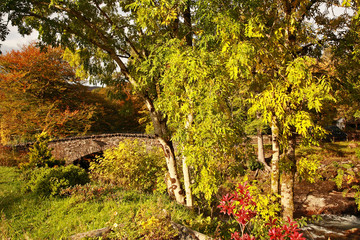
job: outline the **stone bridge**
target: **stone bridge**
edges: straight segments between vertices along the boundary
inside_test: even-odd
[[[107,149],[118,146],[119,142],[120,142],[126,139],[134,140],[136,139],[139,141],[144,143],[147,148],[150,148],[155,146],[162,147],[154,135],[139,134],[127,133],[114,133],[112,134],[104,134],[98,135],[82,136],[72,137],[54,140],[49,142],[49,147],[52,148],[52,153],[55,158],[60,160],[63,159],[66,161],[66,164],[72,164],[73,162],[82,158],[93,154],[102,152]],[[31,147],[33,143],[28,143],[12,146],[8,146],[18,151],[28,151],[29,147]],[[264,136],[264,144],[271,144],[271,136]],[[257,143],[256,137],[252,136],[250,141],[253,145]]]
[[[49,147],[53,149],[52,152],[53,156],[57,159],[64,159],[67,165],[74,162],[74,161],[91,154],[98,153],[113,147],[118,146],[119,142],[123,141],[125,139],[137,140],[144,143],[149,148],[153,146],[160,146],[154,135],[136,134],[131,134],[117,133],[115,134],[106,134],[86,136],[73,137],[61,139],[54,140],[49,142]],[[27,150],[34,143],[28,143],[26,144],[13,146],[18,150]]]

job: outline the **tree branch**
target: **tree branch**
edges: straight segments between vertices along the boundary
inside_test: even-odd
[[[96,7],[105,18],[111,26],[115,26],[115,28],[116,28],[121,32],[118,26],[112,20],[108,15],[106,12],[104,12],[97,2],[98,1],[94,0],[92,1],[94,2]],[[142,58],[142,57],[137,50],[134,45],[124,33],[123,35],[126,41],[130,45],[131,49],[135,52],[138,57]]]

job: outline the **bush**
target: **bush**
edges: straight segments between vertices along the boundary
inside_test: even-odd
[[[138,230],[141,235],[145,237],[142,238],[146,240],[155,239],[160,239],[158,240],[165,239],[163,240],[177,239],[178,232],[174,228],[171,223],[170,215],[168,215],[166,211],[157,209],[153,205],[152,209],[140,209],[136,216],[136,219],[140,226],[139,230]]]
[[[232,217],[238,224],[240,231],[234,231],[231,235],[231,239],[239,240],[243,240],[267,239],[274,239],[305,240],[305,239],[300,232],[299,226],[297,222],[293,221],[289,218],[286,220],[280,220],[269,212],[264,215],[262,212],[264,210],[262,206],[258,206],[265,204],[267,205],[271,202],[267,201],[260,202],[256,199],[257,197],[252,195],[250,186],[246,182],[243,184],[239,184],[236,190],[232,193],[224,195],[218,207],[222,210],[220,212]],[[232,231],[235,229],[229,229]]]
[[[50,139],[49,135],[45,132],[42,132],[42,133],[36,136],[36,141],[33,146],[29,149],[29,163],[26,164],[21,167],[25,168],[44,167],[64,166],[65,162],[64,160],[56,160],[52,155],[51,150],[48,146]]]
[[[186,218],[192,218],[194,215],[183,207],[178,205],[162,194],[142,194],[138,191],[130,191],[123,192],[120,202],[119,200],[119,206],[112,216],[108,223],[112,227],[112,231],[108,237],[110,239],[139,239],[148,240],[152,239],[163,240],[178,239],[178,232],[172,225],[171,221],[178,222]]]
[[[150,192],[157,190],[161,191],[166,189],[164,182],[164,176],[166,167],[159,149],[157,152],[155,149],[147,150],[145,145],[140,143],[137,141],[126,140],[119,143],[119,146],[113,149],[109,149],[104,152],[103,157],[99,157],[94,163],[91,163],[90,168],[93,177],[98,180],[118,185],[126,189],[135,189],[143,191]]]
[[[29,181],[25,184],[25,191],[29,191],[33,192],[38,195],[43,196],[52,196],[59,195],[61,190],[79,184],[85,184],[90,181],[89,177],[85,170],[73,165],[71,165],[64,167],[64,166],[53,168],[48,168],[46,167],[42,168],[38,168],[34,170],[30,173],[30,177]]]

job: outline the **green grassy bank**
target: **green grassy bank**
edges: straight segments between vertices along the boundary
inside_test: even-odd
[[[24,184],[20,179],[20,173],[14,167],[0,167],[0,212],[1,216],[0,231],[0,239],[64,239],[74,234],[110,226],[114,230],[108,237],[117,239],[121,238],[134,239],[147,235],[149,239],[170,239],[176,235],[170,224],[170,219],[176,222],[189,225],[197,230],[208,233],[214,230],[210,221],[195,214],[170,200],[167,196],[159,194],[146,194],[134,191],[124,191],[115,187],[103,186],[97,186],[93,183],[81,192],[65,197],[40,198],[32,193],[23,193],[20,187]],[[95,194],[101,190],[103,194]]]

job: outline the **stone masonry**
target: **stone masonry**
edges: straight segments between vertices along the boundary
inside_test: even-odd
[[[123,141],[125,139],[130,139],[134,140],[136,139],[141,142],[144,142],[147,147],[157,146],[159,144],[154,135],[136,134],[131,134],[118,133],[114,134],[106,134],[87,136],[74,137],[55,140],[49,142],[49,147],[53,149],[52,153],[55,159],[64,159],[66,162],[66,164],[71,164],[76,160],[88,155],[95,153],[100,152],[113,147],[118,146],[119,142]],[[29,148],[33,143],[26,143],[28,144],[13,146],[18,150],[25,150]]]

